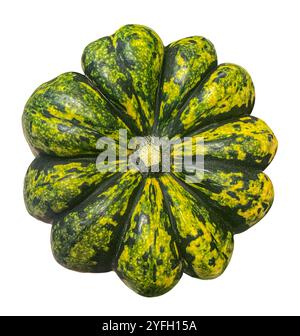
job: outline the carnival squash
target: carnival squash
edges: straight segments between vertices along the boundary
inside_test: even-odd
[[[205,279],[215,278],[223,272],[228,264],[233,250],[233,236],[251,227],[267,213],[273,201],[273,189],[271,181],[263,171],[275,156],[277,141],[271,129],[261,120],[251,116],[255,97],[254,88],[250,75],[242,67],[228,63],[217,65],[217,56],[212,43],[203,37],[195,36],[179,40],[165,47],[159,37],[153,30],[141,25],[126,25],[112,35],[90,43],[83,52],[82,65],[85,75],[73,72],[64,73],[37,88],[26,104],[22,119],[25,136],[36,157],[30,166],[25,177],[24,196],[27,209],[32,216],[52,224],[51,244],[54,257],[63,267],[82,272],[104,272],[114,270],[129,287],[143,296],[157,296],[169,291],[179,280],[184,272],[194,277]],[[179,157],[189,138],[204,139],[199,152],[195,152],[195,142],[186,155],[193,159],[198,155],[205,159],[203,167],[194,171],[198,180],[188,179],[191,174],[187,169],[175,170],[172,163],[170,171],[148,171],[137,169],[98,169],[96,158],[104,151],[97,146],[100,137],[112,139],[116,148],[120,147],[120,130],[126,131],[128,143],[133,137],[180,139],[172,148],[172,158]],[[117,154],[115,162],[118,167],[126,166],[128,157]],[[148,141],[140,151],[151,147]],[[161,167],[160,157],[156,164]]]

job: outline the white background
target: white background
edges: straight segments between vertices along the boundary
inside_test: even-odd
[[[0,202],[0,314],[55,315],[246,315],[300,314],[300,222],[298,212],[300,199],[299,168],[300,111],[299,107],[300,85],[299,1],[239,1],[185,1],[181,0],[163,1],[123,1],[73,1],[55,0],[47,1],[0,1],[0,65],[0,135],[1,139],[0,174],[1,183]],[[168,293],[158,298],[146,298],[139,296],[127,288],[114,273],[98,274],[81,274],[64,269],[55,262],[50,251],[50,226],[36,220],[28,215],[24,207],[22,192],[24,174],[33,157],[23,137],[21,125],[21,115],[25,102],[36,87],[63,72],[70,71],[81,71],[80,62],[82,50],[89,42],[113,32],[126,23],[138,23],[150,26],[161,36],[165,44],[189,35],[202,35],[210,39],[215,45],[220,62],[232,62],[242,65],[251,73],[256,89],[256,103],[253,114],[267,121],[279,140],[279,150],[273,162],[267,171],[275,186],[275,201],[269,214],[255,227],[235,237],[235,251],[230,265],[222,276],[213,281],[203,281],[184,276],[176,287]]]

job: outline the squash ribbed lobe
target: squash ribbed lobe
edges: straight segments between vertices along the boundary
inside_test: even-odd
[[[273,159],[277,148],[276,136],[264,121],[250,115],[254,106],[255,92],[251,77],[243,67],[228,63],[218,65],[215,49],[210,40],[197,36],[184,38],[165,47],[157,34],[149,28],[139,25],[126,25],[113,34],[90,43],[85,49],[82,58],[82,65],[85,75],[73,72],[64,73],[36,89],[26,104],[22,119],[25,136],[36,157],[28,169],[25,179],[24,196],[27,209],[32,216],[52,224],[51,243],[54,256],[63,267],[82,272],[105,272],[114,270],[125,284],[141,295],[155,296],[164,294],[176,285],[183,273],[202,279],[212,279],[223,273],[229,263],[233,250],[233,235],[248,229],[264,217],[272,205],[274,194],[272,182],[263,171]],[[204,158],[204,169],[195,172],[202,178],[197,182],[187,182],[188,171],[150,174],[134,170],[123,172],[99,171],[96,166],[97,142],[100,137],[108,137],[119,143],[119,129],[127,130],[128,142],[133,136],[164,137],[175,139],[191,136],[205,140],[200,153]],[[173,146],[173,154],[179,156],[185,143],[184,141]],[[192,147],[186,155],[194,157],[196,148]]]

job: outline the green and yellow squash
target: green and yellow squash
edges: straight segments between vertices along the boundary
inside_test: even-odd
[[[141,25],[126,25],[113,34],[90,43],[83,52],[82,65],[85,75],[73,72],[64,73],[37,88],[27,102],[22,119],[25,136],[35,156],[25,176],[24,196],[27,209],[32,216],[52,224],[51,243],[55,259],[66,268],[82,272],[105,272],[114,270],[127,286],[143,296],[157,296],[165,293],[176,285],[183,273],[202,279],[212,279],[222,274],[229,262],[233,251],[233,236],[248,229],[264,217],[272,205],[274,194],[271,180],[263,171],[273,159],[277,148],[277,141],[272,131],[264,121],[250,115],[254,106],[255,94],[251,77],[243,67],[228,63],[218,65],[216,52],[212,43],[203,37],[195,36],[179,40],[165,47],[159,37],[153,30]],[[99,153],[97,142],[100,137],[111,138],[118,145],[120,129],[127,130],[127,142],[135,136],[150,136],[186,139],[189,135],[204,140],[199,155],[204,157],[204,168],[195,172],[201,176],[199,181],[188,180],[189,171],[151,172],[147,173],[132,169],[121,171],[104,171],[97,168],[96,160]],[[184,142],[174,145],[172,156],[180,155]],[[187,155],[195,156],[194,147]]]

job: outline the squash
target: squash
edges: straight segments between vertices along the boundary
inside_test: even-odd
[[[37,88],[26,104],[22,119],[25,136],[36,158],[30,166],[25,177],[24,192],[25,203],[29,213],[38,219],[52,224],[51,243],[55,259],[66,268],[81,272],[105,272],[114,270],[127,286],[142,295],[151,297],[164,294],[176,285],[183,273],[202,279],[212,279],[222,274],[229,262],[233,251],[233,236],[248,229],[264,217],[272,205],[274,193],[271,181],[263,171],[273,159],[277,148],[277,141],[272,131],[265,122],[250,115],[254,105],[255,93],[251,77],[243,67],[228,63],[218,65],[215,49],[210,40],[197,36],[184,38],[165,47],[157,34],[149,28],[139,25],[126,25],[111,36],[101,38],[89,44],[83,52],[82,64],[85,75],[73,72],[64,73]],[[186,139],[190,136],[205,139],[200,153],[205,157],[203,170],[196,170],[201,180],[187,182],[188,170],[147,173],[132,169],[124,171],[97,170],[96,159],[100,151],[96,144],[102,135],[117,141],[120,128],[127,131],[128,140],[136,136],[155,136]],[[174,145],[172,155],[179,155],[185,141]],[[188,154],[194,157],[194,144]]]

